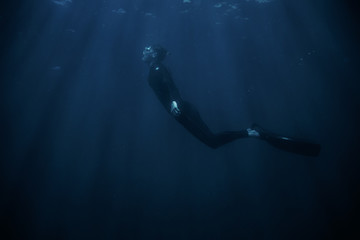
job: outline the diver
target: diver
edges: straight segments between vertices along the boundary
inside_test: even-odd
[[[153,45],[144,48],[142,60],[149,65],[150,68],[148,78],[148,82],[158,98],[167,111],[194,136],[209,147],[215,149],[240,138],[252,137],[264,140],[275,147],[286,151],[309,156],[318,156],[321,148],[320,145],[302,140],[278,135],[265,130],[254,123],[250,128],[238,131],[229,131],[218,133],[213,133],[203,121],[195,107],[191,104],[183,100],[178,90],[173,81],[170,73],[166,67],[162,63],[162,62],[168,54],[168,51],[160,45]]]

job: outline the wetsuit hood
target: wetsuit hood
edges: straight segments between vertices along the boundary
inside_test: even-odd
[[[168,52],[166,49],[159,45],[152,45],[145,47],[145,49],[143,51],[143,55],[142,60],[147,63],[162,62],[168,54]]]

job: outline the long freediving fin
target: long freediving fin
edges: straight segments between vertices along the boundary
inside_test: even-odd
[[[321,145],[307,141],[278,135],[264,129],[258,125],[253,123],[252,128],[252,129],[256,130],[260,135],[260,139],[262,139],[266,141],[273,146],[279,149],[290,152],[307,156],[314,156],[314,157],[319,155],[321,149]]]

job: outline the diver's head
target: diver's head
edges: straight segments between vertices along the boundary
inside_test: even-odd
[[[142,60],[147,63],[161,62],[162,61],[165,59],[166,55],[168,55],[168,51],[166,49],[159,45],[150,45],[152,46],[147,46],[143,51],[143,55]]]

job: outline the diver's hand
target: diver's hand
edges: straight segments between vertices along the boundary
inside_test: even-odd
[[[172,101],[171,106],[171,113],[176,117],[180,115],[181,113],[180,109],[179,109],[176,101]]]

